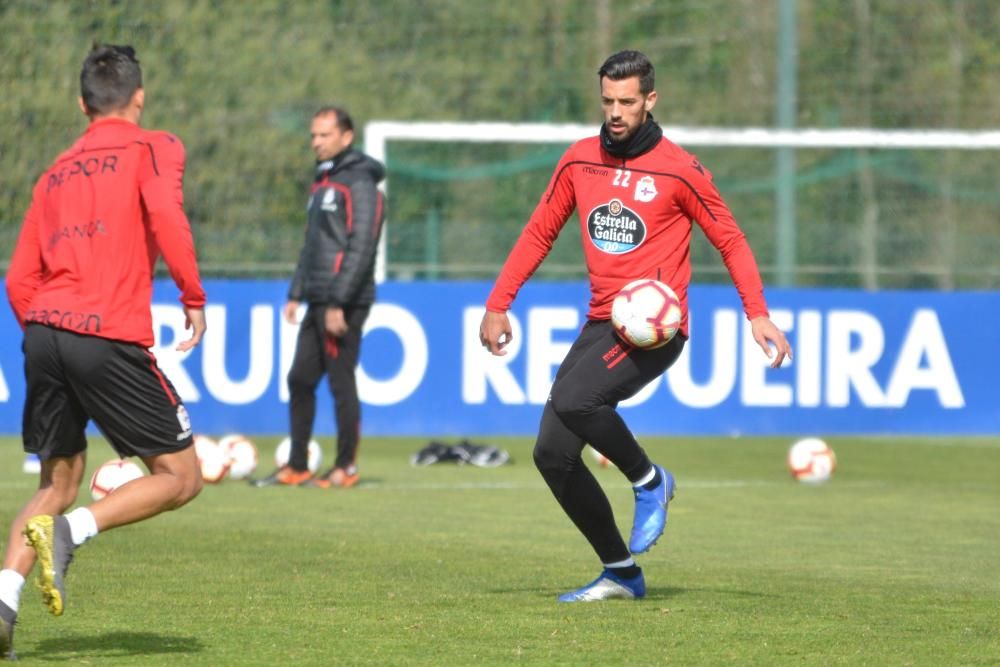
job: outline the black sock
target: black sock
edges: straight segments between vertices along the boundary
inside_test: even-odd
[[[656,488],[662,481],[662,476],[658,467],[653,466],[654,476],[652,480],[642,486],[643,489],[648,490],[652,490]]]
[[[624,579],[630,579],[639,576],[642,572],[640,567],[636,564],[633,563],[632,565],[620,567],[612,567],[606,568],[611,572]]]

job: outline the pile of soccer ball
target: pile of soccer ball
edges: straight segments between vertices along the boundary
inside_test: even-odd
[[[205,435],[196,435],[194,439],[195,448],[204,481],[210,483],[218,483],[226,479],[239,480],[249,478],[256,470],[258,463],[258,451],[255,445],[245,436],[238,434],[230,434],[216,441]],[[275,451],[275,467],[279,468],[287,464],[290,456],[291,440],[287,437],[280,442]],[[308,466],[310,471],[315,473],[321,464],[322,452],[317,441],[310,441],[308,451]]]
[[[256,471],[258,464],[258,449],[250,439],[240,434],[230,434],[216,440],[208,436],[199,434],[194,436],[194,446],[203,480],[208,483],[217,484],[226,479],[235,480],[247,479]],[[92,476],[90,484],[91,495],[96,502],[124,484],[145,474],[140,466],[130,460],[114,459],[99,466]],[[311,439],[308,449],[308,469],[315,474],[322,462],[322,452],[318,443]],[[291,445],[290,437],[280,442],[275,451],[275,467],[282,467],[288,463]]]
[[[236,434],[230,434],[217,441],[206,436],[196,435],[194,439],[195,450],[203,479],[210,483],[217,483],[226,478],[235,479],[243,479],[250,476],[256,469],[258,461],[258,452],[253,442],[244,436]],[[141,477],[145,474],[142,468],[135,462],[123,459],[112,459],[99,466],[92,475],[90,483],[91,496],[96,501],[103,498],[128,482]]]
[[[258,452],[254,443],[241,434],[229,434],[217,440],[205,435],[195,435],[194,440],[195,452],[201,469],[203,480],[209,483],[218,483],[226,479],[238,480],[247,478],[256,470],[258,462]]]

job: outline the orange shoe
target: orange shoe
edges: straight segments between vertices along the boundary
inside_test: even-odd
[[[322,476],[308,480],[301,485],[305,486],[309,486],[321,488],[329,488],[333,487],[346,488],[354,487],[360,479],[355,468],[353,473],[343,468],[333,468]]]
[[[330,480],[332,485],[337,487],[348,488],[355,486],[359,480],[359,476],[355,468],[353,472],[350,472],[342,468],[335,468],[330,476]]]
[[[269,476],[259,479],[250,481],[250,484],[255,487],[263,487],[277,485],[300,485],[309,481],[313,478],[313,474],[309,471],[299,471],[287,465],[278,469]]]

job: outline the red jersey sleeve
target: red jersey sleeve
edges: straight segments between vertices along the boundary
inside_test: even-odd
[[[32,202],[26,214],[8,269],[5,281],[8,297],[18,323],[24,328],[25,316],[34,295],[40,285],[44,270],[41,245],[39,237],[40,231],[39,221],[43,198],[40,192],[40,181],[34,190]]]
[[[494,312],[507,312],[518,292],[548,254],[560,232],[576,207],[576,197],[571,175],[572,147],[562,157],[550,181],[549,185],[507,258],[486,303],[487,310]]]
[[[748,319],[769,315],[763,292],[763,286],[754,256],[744,234],[737,224],[730,210],[712,181],[711,173],[695,159],[681,174],[691,187],[680,189],[678,199],[681,207],[689,217],[697,222],[713,246],[717,248],[739,294]]]
[[[146,139],[150,154],[140,167],[139,177],[142,200],[149,231],[155,242],[152,247],[161,254],[175,283],[181,292],[180,301],[186,306],[198,308],[204,306],[206,299],[201,284],[193,239],[189,223],[183,209],[183,180],[185,165],[185,149],[179,138],[166,132],[149,132]]]

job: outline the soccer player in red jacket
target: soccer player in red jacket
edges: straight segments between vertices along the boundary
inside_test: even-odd
[[[576,142],[561,158],[549,185],[505,263],[489,297],[480,329],[480,340],[493,355],[504,355],[512,333],[507,313],[517,293],[550,251],[554,241],[574,210],[578,211],[591,290],[588,320],[558,370],[543,414],[534,451],[535,463],[560,505],[595,550],[604,568],[592,583],[558,597],[565,602],[644,597],[646,580],[632,555],[646,552],[662,534],[676,483],[671,472],[651,462],[615,408],[676,362],[687,339],[687,290],[691,275],[690,246],[693,220],[719,251],[740,296],[755,339],[777,368],[792,351],[784,335],[770,320],[756,263],[746,240],[706,170],[696,158],[665,138],[650,114],[657,100],[652,63],[638,51],[621,51],[608,58],[598,72],[605,121],[598,136]],[[667,345],[654,349],[636,349],[620,342],[609,321],[613,298],[622,286],[639,278],[655,278],[672,286],[681,301],[683,314],[680,331]],[[587,443],[611,461],[634,486],[635,514],[628,546],[617,529],[609,500],[580,457]]]
[[[148,349],[154,342],[150,308],[155,260],[161,255],[176,285],[192,336],[177,346],[183,352],[197,345],[205,332],[204,300],[190,227],[183,209],[184,146],[177,137],[165,132],[143,130],[138,124],[145,104],[139,64],[131,47],[95,46],[82,65],[80,107],[90,120],[87,130],[38,180],[6,276],[6,290],[17,320],[24,329],[26,396],[22,431],[25,451],[38,454],[42,463],[39,488],[13,521],[0,574],[0,655],[13,656],[13,630],[25,578],[38,560],[40,590],[51,614],[62,615],[66,603],[64,578],[75,548],[101,532],[183,506],[198,494],[203,483],[192,443],[192,426],[181,400]],[[125,484],[98,502],[62,515],[76,500],[86,464],[86,424],[92,418],[119,456],[139,456],[152,474]]]

